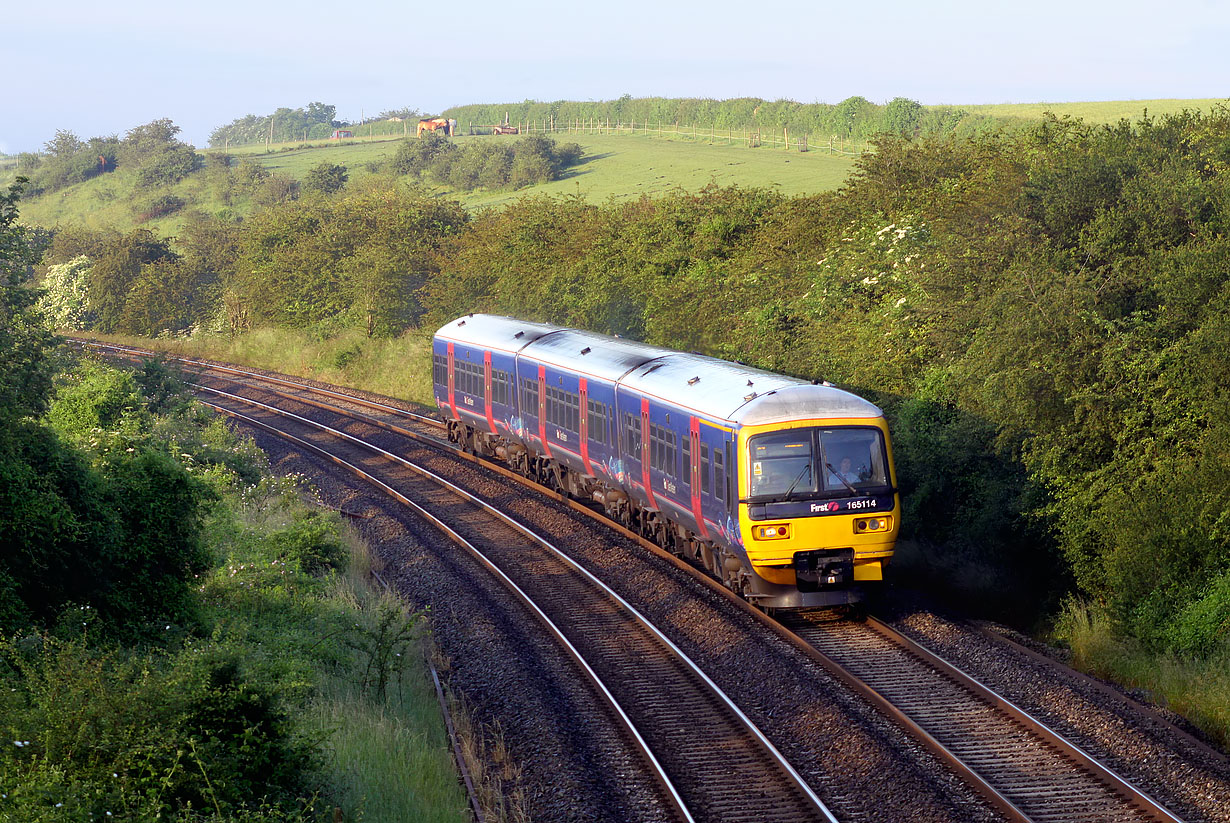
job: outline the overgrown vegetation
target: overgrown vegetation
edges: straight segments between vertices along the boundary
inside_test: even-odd
[[[25,284],[38,255],[16,220],[17,188],[0,197],[0,544],[0,723],[6,744],[0,747],[0,819],[13,820],[331,821],[340,819],[456,821],[464,805],[434,713],[434,695],[410,662],[419,654],[420,617],[365,588],[365,555],[344,542],[338,516],[305,506],[297,478],[274,478],[260,450],[234,435],[216,416],[189,404],[176,373],[154,360],[135,373],[120,371],[58,351]],[[356,727],[341,731],[331,724],[342,704]],[[154,241],[122,237],[116,248],[130,252]]]
[[[183,179],[202,166],[204,160],[194,149],[176,138],[181,129],[166,118],[131,129],[122,140],[115,136],[96,137],[84,142],[70,131],[58,130],[55,138],[47,143],[42,154],[22,154],[20,162],[21,171],[30,177],[31,193],[52,192],[125,166],[135,170],[138,187],[147,188],[173,183]]]

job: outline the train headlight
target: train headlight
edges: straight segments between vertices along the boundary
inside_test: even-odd
[[[789,537],[789,528],[788,524],[775,524],[771,525],[759,525],[754,528],[753,533],[754,539],[761,540],[784,539]]]
[[[884,532],[889,531],[892,526],[892,520],[891,516],[879,516],[868,518],[859,518],[854,520],[854,532],[860,534],[867,533]]]

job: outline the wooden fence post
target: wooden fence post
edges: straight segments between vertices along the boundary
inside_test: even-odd
[[[784,144],[785,151],[789,151],[789,145],[788,128],[783,126]]]

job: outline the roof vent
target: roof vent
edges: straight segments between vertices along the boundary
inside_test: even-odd
[[[700,376],[695,376],[687,381],[687,385],[694,385],[700,381]]]
[[[516,339],[520,338],[524,335],[524,331],[519,331],[514,335],[514,339]]]
[[[744,396],[743,400],[748,401],[753,399],[758,395],[754,391]]]
[[[466,321],[465,320],[461,320],[458,324],[458,328],[459,327],[466,325]]]
[[[591,347],[586,346],[588,347],[583,348],[580,352],[581,355],[585,355],[591,352]]]
[[[753,385],[753,381],[749,379],[746,384],[748,387],[752,387]]]

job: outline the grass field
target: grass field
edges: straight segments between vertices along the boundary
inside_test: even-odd
[[[560,142],[578,142],[586,152],[582,163],[564,179],[516,191],[456,193],[440,187],[440,193],[458,197],[466,206],[494,206],[530,194],[581,194],[591,199],[625,198],[659,194],[678,188],[694,190],[710,184],[773,187],[787,194],[805,194],[836,189],[847,178],[854,160],[822,151],[799,152],[763,147],[749,150],[740,140],[728,141],[720,137],[712,143],[627,134],[597,134],[560,132],[550,135]],[[371,173],[366,164],[389,158],[397,151],[398,140],[375,142],[356,142],[265,153],[262,149],[243,152],[268,170],[300,179],[313,167],[325,161],[346,165],[353,181]],[[460,143],[476,140],[514,140],[518,138],[483,136],[454,138]]]
[[[456,192],[439,186],[432,189],[443,197],[455,197],[470,209],[497,206],[528,195],[577,195],[600,201],[659,195],[675,189],[696,190],[711,184],[774,188],[787,195],[810,194],[837,189],[847,178],[855,162],[851,157],[827,154],[827,148],[804,153],[766,147],[751,149],[741,142],[680,140],[625,134],[603,135],[556,133],[559,142],[578,142],[586,152],[581,164],[561,180],[513,191]],[[129,230],[137,225],[136,216],[145,198],[135,193],[132,178],[120,171],[41,197],[22,201],[22,221],[38,226],[80,225],[95,229]],[[395,155],[400,139],[324,144],[265,151],[263,145],[231,150],[230,155],[250,158],[269,171],[302,180],[314,166],[324,162],[346,165],[352,185],[373,173],[374,166]],[[194,207],[215,214],[224,208],[200,173],[176,185],[156,191],[178,195]],[[163,235],[175,235],[182,221],[182,213],[141,224]],[[245,201],[229,208],[231,215],[243,217],[251,208]],[[457,137],[457,142],[517,138],[488,136]]]
[[[1009,104],[965,105],[959,106],[972,112],[1000,117],[1017,117],[1027,119],[1039,119],[1049,112],[1059,116],[1066,115],[1079,118],[1089,123],[1106,124],[1113,123],[1125,118],[1133,122],[1138,121],[1146,111],[1150,117],[1179,113],[1184,110],[1198,110],[1206,113],[1219,105],[1226,105],[1230,100],[1222,99],[1169,99],[1093,102],[1018,103]]]

